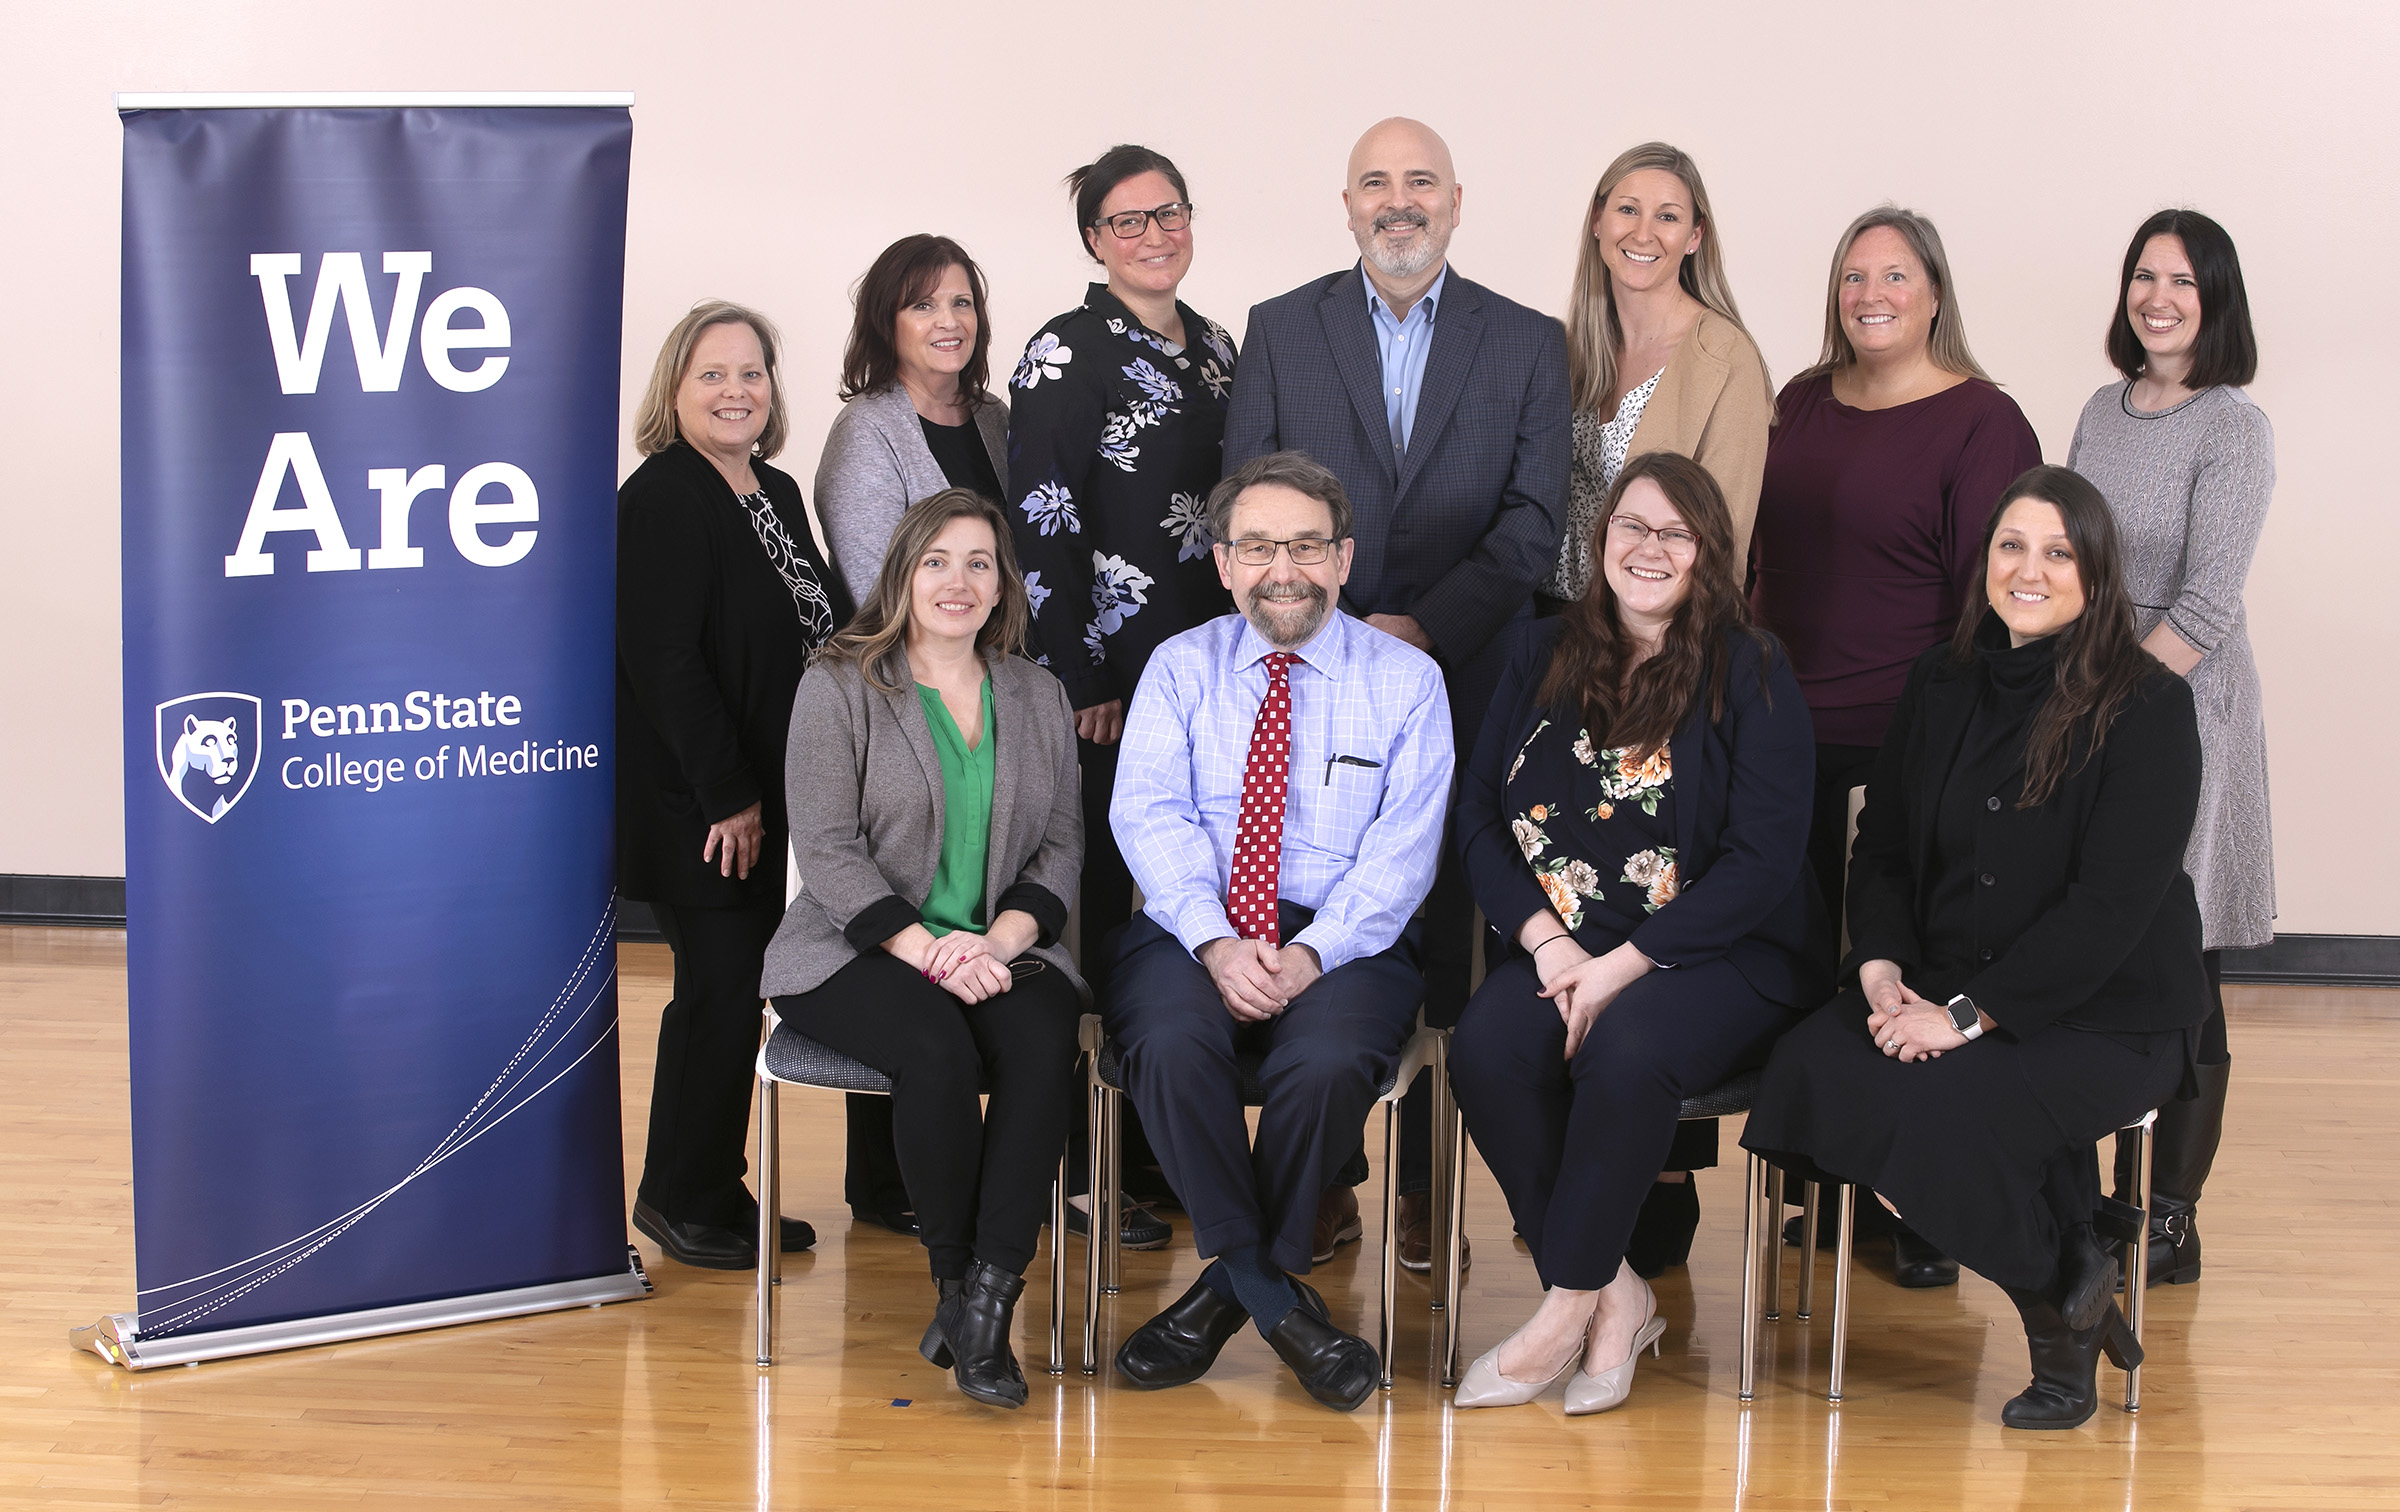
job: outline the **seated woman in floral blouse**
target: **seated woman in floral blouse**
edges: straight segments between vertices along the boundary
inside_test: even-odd
[[[1813,781],[1813,723],[1780,646],[1749,620],[1729,509],[1710,472],[1688,457],[1662,450],[1628,460],[1599,511],[1590,552],[1599,568],[1580,602],[1531,628],[1501,679],[1458,801],[1458,831],[1477,902],[1505,942],[1453,1035],[1450,1068],[1469,1128],[1503,1189],[1547,1291],[1532,1320],[1472,1365],[1455,1398],[1461,1408],[1530,1402],[1573,1368],[1567,1412],[1600,1412],[1625,1400],[1636,1355],[1664,1332],[1651,1291],[1624,1260],[1636,1214],[1674,1136],[1680,1101],[1764,1060],[1776,1037],[1827,988],[1811,937],[1825,915],[1803,861]]]

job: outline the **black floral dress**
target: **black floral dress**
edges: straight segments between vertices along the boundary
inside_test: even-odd
[[[1582,728],[1545,717],[1521,747],[1506,778],[1505,801],[1519,849],[1554,910],[1586,949],[1598,955],[1625,941],[1646,916],[1676,897],[1679,887],[1674,831],[1671,753],[1665,745],[1645,758],[1623,748],[1598,748]]]
[[[1178,304],[1188,344],[1179,348],[1145,327],[1104,285],[1093,284],[1079,307],[1051,321],[1030,341],[1010,384],[1009,472],[1014,542],[1034,610],[1037,659],[1062,678],[1076,709],[1130,697],[1154,647],[1169,637],[1227,612],[1233,607],[1212,562],[1203,514],[1206,497],[1221,475],[1224,422],[1236,364],[1235,347],[1223,327]]]

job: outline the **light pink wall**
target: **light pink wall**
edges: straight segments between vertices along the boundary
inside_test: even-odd
[[[2224,220],[2242,246],[2264,354],[2255,395],[2276,424],[2282,483],[2247,596],[2269,699],[2283,929],[2400,934],[2391,785],[2395,774],[2388,568],[2398,545],[2387,398],[2396,322],[2385,265],[2400,235],[2389,173],[2400,154],[2400,10],[2389,6],[2029,4],[1864,10],[1826,4],[1311,7],[1250,1],[1149,11],[1027,0],[1001,5],[682,7],[612,1],[422,0],[403,6],[5,2],[0,198],[13,212],[0,248],[0,412],[14,419],[0,558],[0,872],[121,872],[117,651],[117,90],[632,89],[638,93],[624,354],[628,411],[664,327],[699,295],[760,304],[783,324],[797,438],[783,465],[807,480],[829,415],[850,283],[892,236],[925,228],[959,236],[992,276],[999,375],[1039,321],[1074,302],[1086,276],[1058,178],[1114,140],[1144,140],[1179,159],[1202,211],[1188,301],[1239,331],[1249,304],[1352,258],[1335,197],[1348,144],[1374,118],[1415,113],[1448,135],[1468,194],[1454,259],[1467,274],[1540,308],[1560,309],[1592,179],[1623,145],[1660,136],[1693,151],[1707,172],[1738,297],[1778,379],[1814,358],[1830,240],[1857,210],[1891,197],[1933,215],[1947,237],[1975,350],[2016,396],[2060,461],[2082,400],[2108,376],[2098,346],[2123,240],[2150,209],[2189,202]]]

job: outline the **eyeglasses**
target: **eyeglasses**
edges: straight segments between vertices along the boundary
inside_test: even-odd
[[[1195,207],[1187,202],[1172,202],[1149,210],[1131,210],[1104,217],[1092,224],[1095,228],[1104,225],[1120,240],[1138,239],[1144,234],[1147,223],[1154,221],[1162,232],[1176,232],[1188,226]]]
[[[1628,547],[1637,546],[1654,534],[1661,547],[1671,554],[1688,554],[1696,549],[1696,536],[1691,531],[1677,527],[1655,528],[1638,518],[1627,514],[1617,514],[1610,517],[1609,526],[1613,536]]]
[[[1275,560],[1279,549],[1288,554],[1293,564],[1300,566],[1319,565],[1330,559],[1337,543],[1321,537],[1307,537],[1288,540],[1247,538],[1231,543],[1227,548],[1235,561],[1247,566],[1260,567],[1271,565]]]

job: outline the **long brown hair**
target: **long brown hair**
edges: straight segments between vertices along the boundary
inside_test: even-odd
[[[1670,620],[1660,650],[1625,675],[1637,646],[1620,624],[1617,598],[1604,570],[1595,570],[1584,597],[1561,615],[1562,626],[1537,698],[1553,712],[1579,706],[1594,745],[1628,749],[1643,758],[1663,748],[1704,695],[1713,721],[1724,715],[1729,636],[1738,629],[1764,648],[1770,644],[1754,624],[1741,586],[1730,513],[1714,477],[1695,460],[1670,450],[1638,454],[1625,463],[1596,517],[1590,548],[1595,563],[1603,561],[1603,538],[1626,490],[1635,481],[1648,479],[1662,491],[1697,540],[1687,595]]]
[[[1571,404],[1578,410],[1606,413],[1615,393],[1623,336],[1607,262],[1593,228],[1619,185],[1634,172],[1655,168],[1676,176],[1687,189],[1693,221],[1703,234],[1699,248],[1679,261],[1678,280],[1684,292],[1747,335],[1725,272],[1721,238],[1696,162],[1682,150],[1662,142],[1647,142],[1627,150],[1608,165],[1595,188],[1581,225],[1580,246],[1566,321]]]
[[[1799,379],[1840,372],[1855,365],[1858,359],[1839,309],[1844,263],[1856,240],[1867,231],[1881,227],[1896,231],[1924,269],[1938,303],[1929,331],[1927,356],[1939,369],[1965,377],[1994,382],[1973,356],[1966,337],[1962,313],[1943,243],[1932,221],[1916,211],[1888,204],[1858,215],[1838,240],[1829,274],[1823,341],[1818,363],[1795,376]]]
[[[2163,667],[2137,641],[2132,600],[2123,580],[2121,545],[2112,513],[2098,487],[2064,465],[2040,465],[2020,475],[2004,491],[1987,524],[1982,552],[1987,580],[1993,539],[2009,506],[2028,497],[2054,506],[2061,516],[2084,596],[2083,612],[2059,633],[2054,690],[2037,714],[2027,738],[2025,778],[2017,808],[2034,808],[2049,800],[2061,780],[2100,752],[2109,729],[2146,677]],[[1976,635],[1991,607],[1980,598],[1968,601],[1950,644],[1954,664],[1974,660]]]
[[[963,517],[982,520],[992,528],[1001,583],[1000,596],[976,638],[977,648],[1012,655],[1023,651],[1032,617],[1027,591],[1014,554],[1011,530],[1001,506],[969,489],[949,488],[910,505],[895,527],[874,585],[859,613],[818,652],[816,659],[855,665],[867,683],[886,693],[905,692],[906,671],[903,653],[910,622],[911,588],[915,569],[931,544],[952,521]]]

